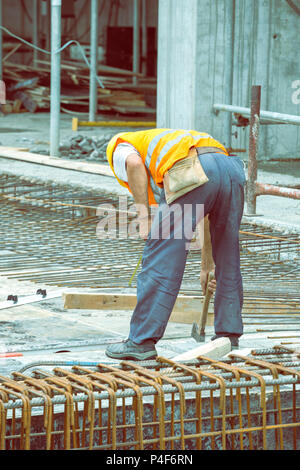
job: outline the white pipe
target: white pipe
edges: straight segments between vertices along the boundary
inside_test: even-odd
[[[2,56],[3,52],[2,47],[2,29],[0,29],[0,80],[1,80],[3,75],[2,62],[3,57]],[[2,14],[2,0],[0,0],[0,26],[2,26],[2,19],[3,21]]]
[[[142,66],[142,72],[144,76],[146,76],[147,70],[147,13],[146,0],[142,0],[142,61],[143,59]]]
[[[134,4],[133,21],[133,72],[135,73],[139,73],[140,51],[140,4],[139,0],[133,0]],[[138,82],[138,79],[136,75],[134,78],[133,76],[133,84],[136,86]]]
[[[61,47],[61,0],[51,0],[51,86],[50,109],[50,156],[59,156],[60,121],[60,102],[61,80],[61,65],[60,60],[61,56],[60,52],[56,53]]]
[[[33,2],[32,8],[33,10],[33,39],[32,41],[34,45],[38,47],[38,35],[39,31],[38,24],[39,13],[38,4],[38,0],[32,0]],[[33,64],[35,67],[38,57],[38,51],[35,49],[33,49]]]
[[[260,120],[264,119],[275,122],[279,122],[291,124],[300,125],[300,116],[284,114],[274,112],[266,111],[260,111]],[[251,116],[251,109],[249,108],[241,107],[232,105],[220,104],[214,104],[212,108],[216,111],[225,111],[240,114],[244,116]]]
[[[97,82],[96,78],[97,74],[98,50],[98,0],[91,0],[91,16],[90,21],[91,25],[90,42],[90,81],[89,88],[90,86],[89,101],[89,121],[95,121],[96,117],[98,104],[97,93]]]

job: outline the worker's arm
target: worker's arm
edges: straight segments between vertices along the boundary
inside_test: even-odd
[[[212,253],[212,246],[211,241],[210,230],[208,216],[206,216],[204,220],[204,234],[202,252],[201,262],[201,266],[200,281],[203,293],[205,294],[207,286],[208,278],[210,272],[214,272],[215,266]],[[213,292],[216,286],[216,282],[214,280],[209,283],[209,289]]]
[[[148,235],[151,225],[151,214],[149,206],[148,197],[148,176],[147,171],[143,162],[140,156],[135,153],[128,155],[126,162],[126,167],[128,179],[128,183],[133,196],[134,200],[136,204],[138,216],[140,227],[140,234],[141,238],[146,239]]]

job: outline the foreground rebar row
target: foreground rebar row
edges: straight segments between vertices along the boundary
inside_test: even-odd
[[[102,450],[175,449],[256,449],[300,449],[300,354],[289,349],[276,347],[272,350],[254,351],[249,358],[233,355],[221,361],[200,357],[193,361],[178,363],[162,357],[143,363],[124,361],[119,364],[98,364],[90,368],[76,365],[71,368],[57,367],[49,371],[34,369],[29,376],[19,372],[12,373],[12,378],[0,377],[0,449],[98,449]]]

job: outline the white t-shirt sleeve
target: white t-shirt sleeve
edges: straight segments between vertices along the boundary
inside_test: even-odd
[[[113,153],[113,162],[114,170],[116,175],[121,181],[128,182],[128,179],[126,167],[126,161],[128,156],[133,153],[139,154],[135,148],[135,147],[128,143],[119,143]]]

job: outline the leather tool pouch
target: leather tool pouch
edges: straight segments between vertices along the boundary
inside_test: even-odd
[[[204,184],[209,180],[203,169],[198,157],[196,149],[191,148],[187,157],[175,163],[170,170],[168,170],[164,176],[164,187],[166,202],[169,204],[190,191]]]

